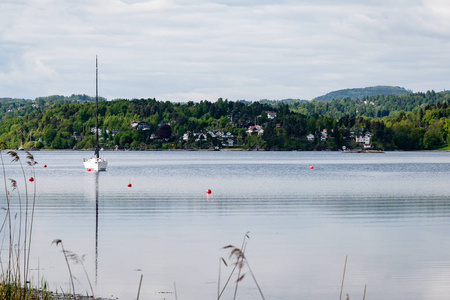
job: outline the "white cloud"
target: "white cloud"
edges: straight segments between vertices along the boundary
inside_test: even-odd
[[[415,90],[442,90],[449,78],[450,56],[447,50],[449,46],[450,4],[442,0],[364,1],[349,0],[337,2],[329,0],[309,1],[288,1],[252,0],[248,1],[214,0],[110,0],[88,1],[25,0],[20,1],[3,1],[0,5],[0,89],[2,96],[35,98],[50,92],[61,94],[84,93],[93,94],[95,55],[99,54],[101,94],[110,98],[153,97],[162,100],[182,101],[224,98],[256,100],[260,99],[305,98],[310,99],[335,89],[383,84],[398,85]]]

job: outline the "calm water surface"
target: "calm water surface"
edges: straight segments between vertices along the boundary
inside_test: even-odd
[[[68,290],[69,275],[61,249],[51,244],[54,239],[62,239],[66,249],[85,256],[84,263],[97,296],[125,299],[136,299],[141,273],[143,277],[140,299],[175,299],[174,282],[178,299],[216,299],[220,257],[228,259],[229,252],[220,248],[229,244],[241,246],[245,232],[250,232],[246,252],[249,263],[266,299],[338,299],[346,254],[348,258],[343,295],[349,294],[351,299],[362,299],[365,284],[367,288],[366,299],[449,299],[450,289],[450,152],[401,152],[378,154],[351,154],[324,152],[103,152],[109,161],[108,170],[101,173],[85,172],[81,158],[90,156],[90,152],[41,152],[34,152],[36,162],[37,207],[33,239],[32,274],[36,282],[38,277],[44,277],[52,289]],[[237,299],[261,299],[252,277],[248,273],[239,286]],[[89,285],[80,265],[72,265],[78,293],[90,292]],[[6,158],[7,178],[21,179],[19,169]],[[222,286],[232,267],[221,265]],[[224,299],[232,299],[234,284],[225,290]],[[212,189],[212,195],[205,194],[206,189]]]

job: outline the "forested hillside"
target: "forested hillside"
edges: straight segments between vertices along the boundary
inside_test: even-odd
[[[380,95],[387,96],[391,95],[396,96],[407,94],[411,94],[412,92],[402,87],[384,86],[374,86],[376,87],[357,88],[349,89],[345,89],[331,92],[319,97],[317,97],[313,100],[320,101],[328,101],[337,99],[338,100],[346,98],[356,99],[360,99],[364,97],[370,97]]]
[[[346,98],[338,100],[326,101],[311,101],[304,103],[294,103],[290,105],[291,109],[302,114],[309,115],[315,114],[324,115],[339,119],[347,115],[354,116],[376,117],[381,118],[400,111],[410,111],[422,105],[442,103],[450,101],[450,92],[446,91],[437,93],[433,91],[429,91],[425,93],[420,93],[406,94],[398,96],[390,95],[386,96],[382,95],[378,95],[370,97],[364,97],[355,99],[351,98]]]
[[[26,114],[36,110],[48,108],[54,105],[59,105],[76,102],[78,103],[91,102],[95,101],[95,97],[91,97],[86,95],[76,95],[74,94],[68,97],[61,95],[55,95],[44,97],[39,97],[33,100],[29,99],[5,98],[0,98],[0,121],[6,116],[14,117],[21,116],[27,115]],[[106,101],[106,99],[102,97],[98,99],[101,101]]]
[[[129,149],[187,149],[240,148],[258,150],[340,150],[344,146],[348,149],[356,149],[366,147],[368,142],[361,142],[361,136],[370,137],[370,149],[407,150],[435,149],[447,145],[450,141],[450,110],[448,106],[449,92],[436,93],[428,92],[424,94],[415,94],[401,97],[403,104],[391,104],[395,107],[412,105],[409,112],[401,111],[379,118],[343,114],[339,119],[327,115],[330,107],[321,114],[314,112],[305,114],[291,109],[288,105],[282,104],[275,107],[269,104],[236,102],[220,99],[214,102],[207,101],[182,103],[164,102],[153,99],[103,101],[99,103],[99,118],[101,146],[107,149],[114,149],[116,145]],[[95,103],[89,102],[82,103],[73,102],[64,104],[53,103],[51,107],[46,108],[38,107],[20,117],[5,115],[0,125],[0,142],[5,142],[8,148],[84,149],[93,148],[95,133]],[[423,104],[413,109],[414,103],[421,103],[425,98],[437,104]]]

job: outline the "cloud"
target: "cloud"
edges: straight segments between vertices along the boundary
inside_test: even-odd
[[[218,98],[258,100],[262,99],[303,98],[310,99],[335,89],[386,84],[403,86],[415,90],[442,89],[449,78],[449,36],[450,4],[440,0],[366,1],[347,0],[338,2],[329,0],[309,1],[281,1],[167,0],[110,0],[88,1],[25,0],[19,1],[3,1],[0,5],[0,67],[1,89],[5,96],[33,98],[51,92],[62,94],[83,93],[92,94],[95,55],[99,55],[101,93],[109,98],[155,97],[161,100],[185,101],[214,100]]]

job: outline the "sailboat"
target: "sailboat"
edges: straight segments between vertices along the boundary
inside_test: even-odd
[[[100,158],[99,153],[99,144],[98,139],[99,141],[98,132],[98,60],[96,55],[96,139],[94,156],[90,158],[84,158],[84,166],[86,170],[91,171],[89,170],[96,171],[106,171],[107,164],[107,160],[104,158]]]

